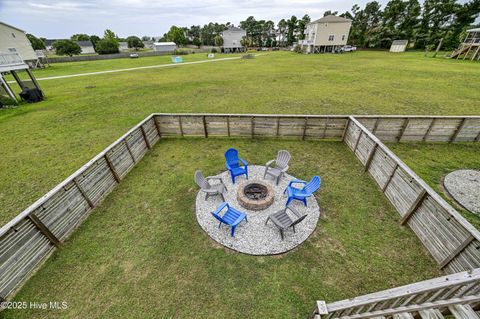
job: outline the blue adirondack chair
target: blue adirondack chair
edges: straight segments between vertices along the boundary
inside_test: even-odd
[[[244,160],[238,157],[238,151],[233,148],[229,148],[225,153],[226,163],[226,167],[230,172],[232,180],[232,183],[235,184],[235,180],[236,176],[245,175],[248,180],[248,163]],[[240,165],[243,164],[243,166]]]
[[[291,180],[284,192],[287,192],[288,198],[286,205],[288,205],[293,200],[299,200],[303,202],[306,207],[307,205],[307,198],[311,196],[320,188],[321,184],[321,179],[317,176],[313,176],[311,180],[308,183],[304,181],[300,180]],[[302,184],[305,185],[301,188],[297,188],[291,185],[294,184]]]
[[[228,203],[222,202],[215,211],[211,213],[219,222],[219,229],[222,224],[225,224],[231,226],[231,236],[234,237],[236,227],[240,222],[244,220],[248,222],[246,214],[239,211],[232,207]],[[220,213],[226,208],[227,208],[226,212],[221,217]]]

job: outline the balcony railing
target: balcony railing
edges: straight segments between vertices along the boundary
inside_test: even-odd
[[[311,45],[313,44],[313,40],[300,40],[299,39],[298,44],[303,45]]]

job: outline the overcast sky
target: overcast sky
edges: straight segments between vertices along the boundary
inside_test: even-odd
[[[289,18],[292,14],[301,17],[307,13],[313,20],[322,17],[325,10],[332,10],[342,12],[350,10],[353,4],[358,3],[362,8],[368,0],[357,1],[353,0],[254,0],[169,0],[109,0],[105,1],[95,0],[72,0],[68,1],[50,0],[0,0],[0,21],[13,25],[37,36],[49,38],[66,38],[76,33],[96,34],[101,36],[107,27],[122,37],[133,35],[161,36],[173,25],[181,26],[202,25],[209,22],[216,22],[223,23],[230,22],[236,25],[241,21],[252,15],[257,19],[273,20],[276,24],[281,18]],[[389,0],[378,0],[383,6]]]

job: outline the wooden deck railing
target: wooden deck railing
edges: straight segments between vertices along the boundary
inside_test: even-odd
[[[177,136],[224,136],[297,138],[302,140],[317,139],[329,139],[344,140],[364,164],[402,216],[402,221],[412,228],[443,269],[448,272],[460,271],[470,267],[479,267],[479,233],[421,180],[371,133],[361,123],[376,126],[376,133],[388,141],[393,134],[403,134],[398,140],[406,140],[406,136],[419,140],[418,133],[413,134],[418,123],[433,121],[431,117],[398,117],[364,116],[355,118],[344,115],[279,115],[257,114],[152,114],[133,128],[0,229],[0,300],[8,298],[48,256],[56,247],[60,247],[64,241],[142,158],[149,148],[153,147],[160,137]],[[428,125],[426,137],[420,140],[479,141],[480,129],[480,117],[435,117],[435,124]],[[451,130],[442,135],[440,123],[457,123],[455,133]],[[409,118],[401,131],[390,130],[393,124]],[[411,198],[418,198],[413,203]]]
[[[480,301],[480,268],[467,272],[467,271],[415,283],[365,295],[349,299],[326,304],[324,301],[318,301],[310,314],[309,318],[333,319],[338,318],[346,319],[379,318],[384,318],[396,314],[402,314],[406,313],[410,314],[429,310],[446,308],[453,305],[466,305],[475,303]],[[401,318],[414,318],[413,314],[411,317],[405,316]],[[431,318],[438,318],[433,316]]]

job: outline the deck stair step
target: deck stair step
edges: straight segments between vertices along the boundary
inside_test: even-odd
[[[467,305],[453,305],[448,307],[448,308],[455,319],[480,319],[480,316],[475,312],[471,306]]]
[[[423,310],[419,311],[420,318],[423,319],[444,319],[444,317],[441,312],[437,309],[426,309],[428,310]]]

